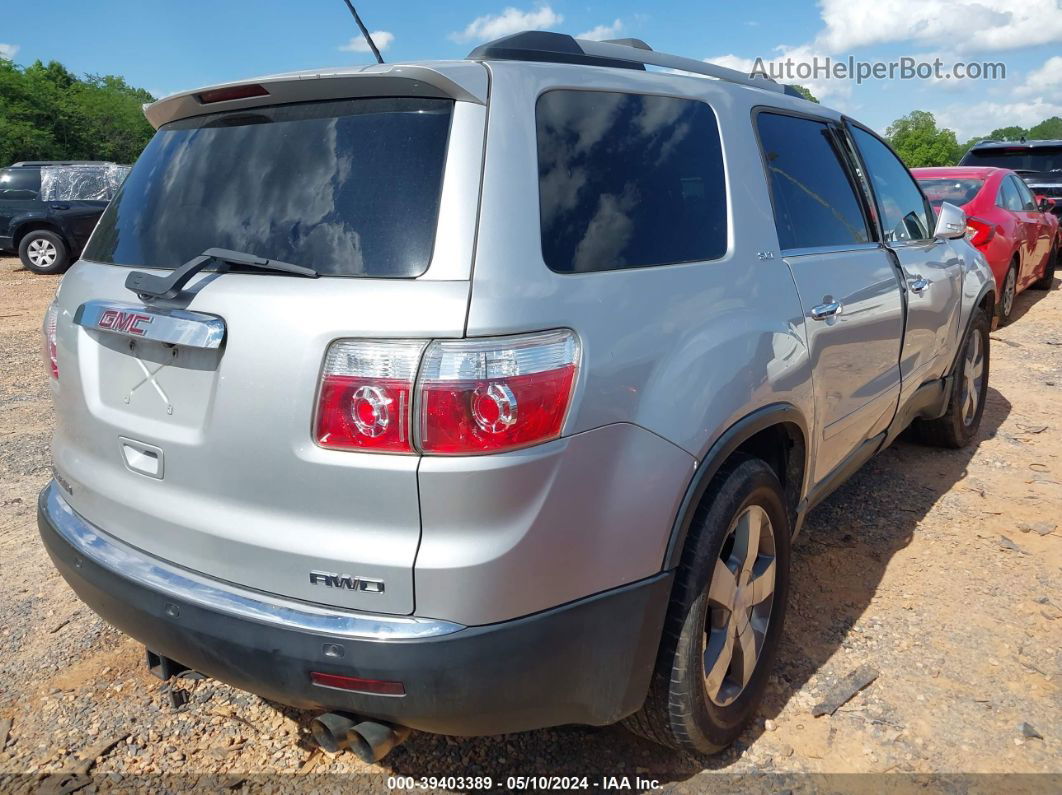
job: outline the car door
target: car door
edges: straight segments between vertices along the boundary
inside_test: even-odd
[[[771,194],[780,249],[796,284],[804,314],[804,324],[813,371],[816,419],[817,449],[812,476],[820,484],[867,440],[885,430],[894,415],[900,385],[899,358],[903,324],[902,292],[898,275],[886,251],[874,240],[864,204],[843,144],[841,130],[830,120],[765,109],[758,112],[755,119]]]
[[[900,367],[903,386],[902,403],[921,385],[944,375],[951,363],[958,333],[963,255],[951,242],[933,237],[934,215],[920,188],[908,170],[887,144],[869,130],[849,122],[847,126],[860,158],[863,174],[873,196],[883,242],[894,257],[904,277],[907,311]]]
[[[1035,232],[1030,228],[1027,215],[1024,210],[1024,203],[1019,192],[1015,179],[1008,175],[1002,179],[1000,184],[999,197],[997,204],[1009,214],[1012,221],[1013,236],[1018,258],[1018,285],[1020,286],[1023,280],[1022,274],[1028,270],[1030,261],[1034,258],[1036,249]]]
[[[1035,198],[1025,183],[1019,178],[1013,175],[1006,178],[1012,182],[1017,194],[1021,209],[1018,213],[1030,248],[1030,254],[1023,263],[1019,277],[1019,284],[1023,287],[1035,279],[1040,266],[1049,255],[1051,246],[1050,229],[1037,205]]]
[[[39,170],[31,168],[13,168],[0,171],[0,238],[7,238],[14,233],[13,225],[15,220],[31,215],[41,215],[42,205],[39,198],[40,183]]]

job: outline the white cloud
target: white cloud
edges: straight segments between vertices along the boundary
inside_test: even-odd
[[[1032,95],[1036,94],[1047,97],[1062,100],[1062,56],[1052,56],[1041,67],[1030,72],[1023,83],[1016,91],[1023,95]]]
[[[763,57],[763,66],[770,76],[771,72],[771,64],[777,65],[774,74],[781,75],[780,83],[798,84],[807,88],[820,100],[829,99],[832,104],[840,109],[842,104],[839,100],[848,99],[853,91],[851,81],[839,80],[821,80],[793,78],[787,78],[784,71],[777,71],[788,59],[793,63],[794,74],[799,74],[797,64],[825,63],[825,53],[814,50],[808,45],[795,47],[779,47],[775,50],[778,54],[773,57]],[[756,59],[728,54],[704,58],[706,62],[751,74],[756,64]]]
[[[19,51],[21,46],[14,44],[0,43],[0,57],[10,60],[13,60]]]
[[[1062,101],[1048,101],[1038,97],[1034,100],[1009,103],[999,103],[991,102],[971,103],[967,102],[950,105],[935,113],[938,126],[947,127],[955,131],[959,142],[964,141],[976,135],[985,135],[992,130],[1012,125],[1030,127],[1052,116],[1062,116]]]
[[[576,38],[595,40],[598,41],[617,38],[623,27],[622,19],[615,19],[611,25],[598,25],[591,29],[577,35]]]
[[[820,0],[821,14],[825,27],[818,35],[817,44],[827,51],[844,53],[862,47],[891,42],[911,42],[940,45],[956,52],[979,52],[1005,50],[1062,42],[1062,7],[1054,0],[1026,0],[1019,4],[1010,0],[876,0],[872,3],[854,3],[849,0]]]
[[[364,36],[360,35],[352,37],[348,43],[339,47],[341,51],[360,53],[369,53],[371,50]],[[370,34],[378,49],[382,52],[388,48],[395,38],[393,33],[386,31],[372,31]]]
[[[463,31],[450,34],[451,39],[458,42],[489,40],[526,30],[549,28],[557,25],[563,21],[563,16],[554,12],[548,4],[531,10],[523,11],[513,7],[507,7],[500,14],[480,16],[473,20]]]

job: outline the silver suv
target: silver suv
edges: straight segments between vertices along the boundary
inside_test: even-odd
[[[79,596],[110,623],[142,642],[161,677],[187,666],[278,702],[324,713],[313,725],[320,742],[377,759],[413,729],[456,735],[496,734],[570,723],[601,725],[624,720],[637,732],[670,746],[704,752],[725,748],[757,709],[783,632],[792,540],[810,509],[911,423],[931,443],[961,447],[975,435],[985,401],[994,279],[966,239],[962,211],[945,204],[938,217],[893,151],[868,128],[765,80],[651,50],[641,42],[594,42],[534,31],[483,45],[462,61],[387,65],[282,75],[170,96],[145,108],[157,132],[100,222],[45,318],[45,346],[59,420],[54,439],[55,480],[40,495],[39,530],[56,566]]]

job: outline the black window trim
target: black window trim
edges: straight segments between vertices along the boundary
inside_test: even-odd
[[[928,237],[916,240],[897,241],[885,242],[883,227],[880,231],[882,244],[889,248],[901,248],[911,246],[925,246],[931,243],[939,242],[933,233],[935,226],[936,215],[920,184],[894,149],[883,137],[864,125],[845,115],[841,117],[846,129],[846,133],[850,139],[853,151],[859,162],[859,166],[864,174],[869,175],[864,158],[851,132],[853,128],[861,130],[879,141],[890,151],[905,170],[921,196],[928,223],[927,227]],[[877,199],[872,180],[867,178],[867,189],[871,191],[876,207],[878,207]]]
[[[865,194],[853,169],[853,163],[842,151],[841,166],[852,189],[864,221],[869,240],[863,243],[846,243],[821,246],[783,248],[778,240],[780,253],[787,257],[866,250],[880,248],[882,244],[875,219],[875,214],[870,212]],[[777,237],[777,204],[765,150],[758,128],[758,118],[761,113],[792,117],[824,124],[835,137],[844,135],[844,131],[838,120],[826,116],[767,105],[759,105],[752,108],[750,120],[761,159],[761,170],[765,179],[772,209],[772,216]],[[840,144],[842,139],[834,142]]]
[[[535,142],[535,181],[538,188],[537,214],[539,254],[540,259],[549,272],[562,277],[581,277],[643,271],[666,267],[716,263],[730,259],[733,255],[733,222],[730,183],[730,172],[727,161],[722,129],[716,109],[711,103],[701,98],[659,91],[647,91],[618,88],[575,86],[564,84],[553,84],[542,89],[534,98],[532,120],[536,129]],[[720,157],[722,165],[724,195],[726,203],[726,247],[719,257],[708,259],[703,258],[589,271],[555,271],[545,260],[545,255],[542,249],[542,224],[541,185],[539,173],[537,126],[538,103],[543,95],[555,91],[621,94],[637,96],[650,96],[689,101],[705,105],[712,114],[720,146]]]

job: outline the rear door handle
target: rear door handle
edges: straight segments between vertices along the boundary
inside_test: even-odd
[[[817,320],[825,320],[831,317],[841,314],[842,310],[842,304],[837,301],[833,302],[821,304],[812,308],[810,312],[812,319]]]
[[[920,295],[925,292],[931,284],[931,281],[923,277],[919,276],[908,280],[908,284],[911,291],[916,294]]]
[[[52,209],[57,210],[65,210],[70,209],[70,204],[53,203],[51,205]]]

